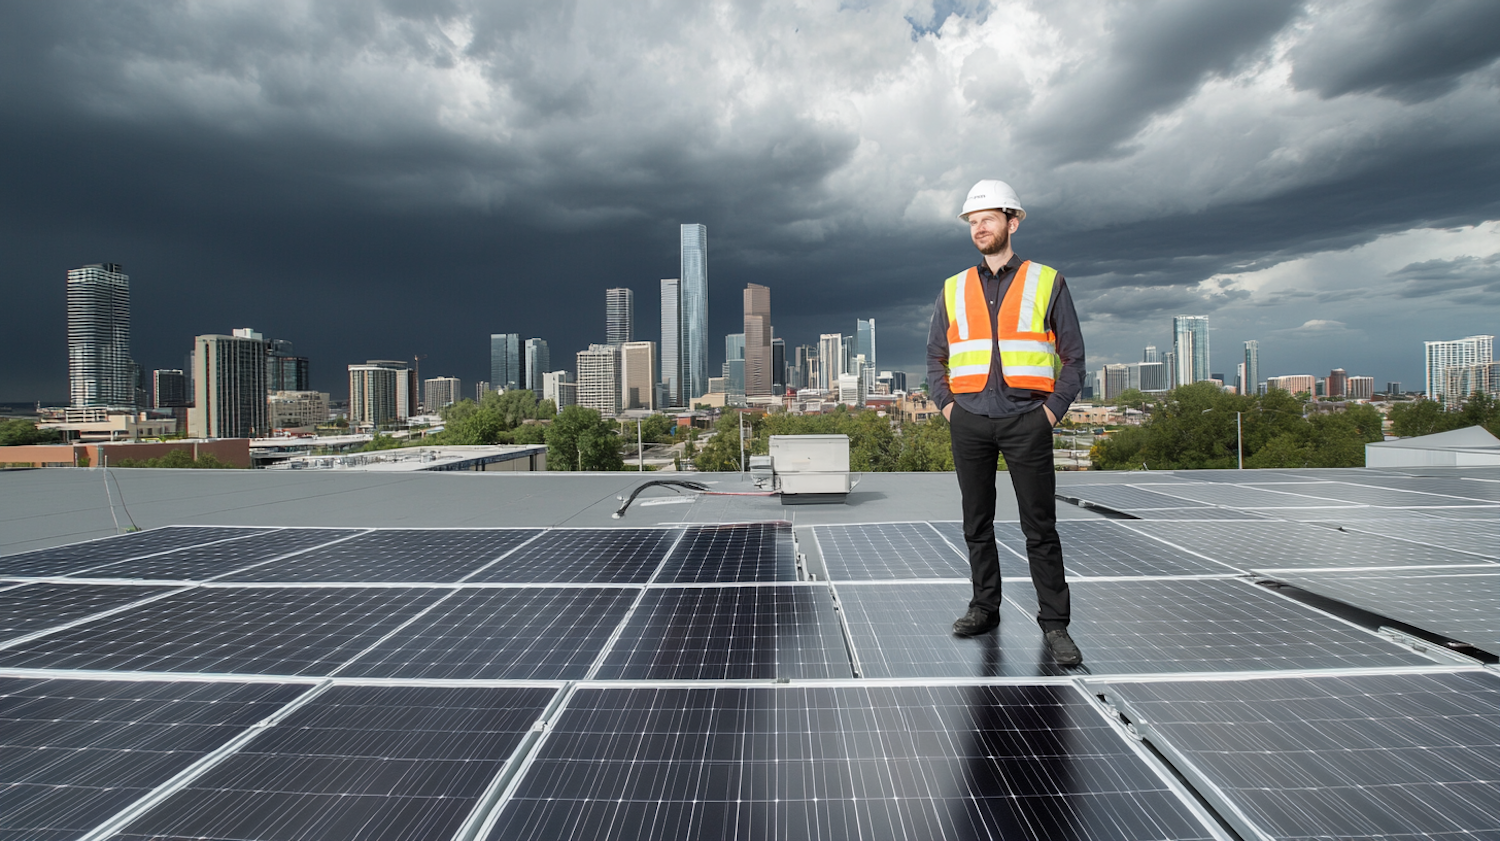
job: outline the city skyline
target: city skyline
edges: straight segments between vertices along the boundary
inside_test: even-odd
[[[1094,368],[1135,361],[1143,345],[1164,342],[1160,322],[1184,311],[1211,317],[1216,371],[1232,378],[1242,341],[1261,340],[1263,371],[1360,369],[1384,381],[1422,382],[1421,342],[1491,332],[1500,303],[1500,103],[1494,99],[1496,4],[1202,3],[1076,7],[1037,3],[767,7],[764,16],[644,15],[613,8],[555,28],[546,16],[496,16],[466,2],[359,6],[343,17],[316,7],[182,7],[120,0],[108,16],[78,15],[50,4],[8,4],[0,14],[0,91],[8,106],[0,146],[14,166],[0,195],[0,253],[18,323],[0,335],[0,401],[67,402],[63,273],[99,260],[125,264],[132,274],[132,354],[144,369],[179,368],[193,336],[253,323],[313,361],[311,388],[339,391],[343,365],[366,358],[426,356],[422,370],[481,380],[483,334],[524,329],[565,354],[598,339],[597,318],[575,318],[570,305],[622,286],[649,298],[654,283],[681,274],[680,224],[701,224],[713,232],[712,284],[724,291],[759,282],[777,291],[777,332],[795,344],[863,317],[880,321],[880,368],[919,372],[927,320],[940,280],[977,260],[956,210],[976,179],[1001,177],[1017,188],[1029,214],[1014,239],[1018,254],[1055,266],[1070,282]],[[705,372],[718,369],[718,337],[743,328],[738,296],[718,293],[706,302]],[[587,46],[633,33],[649,38],[675,73],[644,73],[635,58]],[[579,248],[607,253],[611,270],[560,277],[558,256]],[[658,336],[655,309],[640,306],[636,334]],[[994,72],[1006,54],[1028,72]],[[837,47],[847,37],[863,45],[858,58]]]

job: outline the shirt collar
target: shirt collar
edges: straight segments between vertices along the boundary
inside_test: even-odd
[[[1019,255],[1014,253],[1002,269],[1001,276],[1014,271],[1025,261]],[[987,261],[981,259],[977,267],[982,278],[987,277],[996,277],[990,272]]]

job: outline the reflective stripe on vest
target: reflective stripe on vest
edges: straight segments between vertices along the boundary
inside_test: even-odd
[[[1003,376],[1007,385],[1016,388],[1049,392],[1054,390],[1061,363],[1056,351],[1055,336],[1045,325],[1055,285],[1056,273],[1052,268],[1026,261],[1018,268],[1002,302],[998,316],[999,336],[992,335],[988,309],[977,267],[945,280],[945,300],[949,323],[949,387],[953,393],[976,393],[985,389],[992,364],[992,349],[998,345]]]

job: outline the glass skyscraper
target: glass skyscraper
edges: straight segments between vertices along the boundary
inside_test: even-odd
[[[493,388],[500,391],[520,388],[523,375],[519,334],[490,334],[490,381]]]
[[[856,341],[854,353],[863,355],[867,366],[878,370],[878,362],[876,356],[875,319],[857,319]]]
[[[548,344],[545,340],[538,338],[531,338],[526,341],[524,350],[525,356],[525,386],[534,392],[538,399],[542,399],[544,391],[543,375],[550,370],[550,352]]]
[[[661,296],[660,306],[661,312],[660,368],[659,380],[665,386],[667,407],[691,405],[682,395],[681,322],[681,310],[680,281],[676,278],[660,280]]]
[[[67,271],[67,325],[70,402],[73,407],[97,406],[134,407],[137,401],[136,367],[130,355],[130,309],[129,278],[118,263],[98,263]]]
[[[633,290],[626,288],[611,288],[606,290],[606,328],[605,343],[618,345],[634,341],[633,326]]]
[[[1178,316],[1173,318],[1174,334],[1173,350],[1176,368],[1175,385],[1180,386],[1210,379],[1210,346],[1208,316]]]
[[[709,374],[707,232],[705,224],[681,224],[681,266],[680,273],[682,345],[680,349],[682,359],[685,406],[693,398],[707,393]]]
[[[1253,395],[1258,393],[1259,377],[1258,348],[1258,341],[1254,340],[1244,341],[1243,378],[1241,389],[1241,394]]]

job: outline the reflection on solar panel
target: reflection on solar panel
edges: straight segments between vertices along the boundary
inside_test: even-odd
[[[0,591],[0,641],[20,635],[60,625],[133,602],[169,590],[165,587],[78,585],[34,583],[19,587]]]
[[[1460,573],[1419,570],[1374,574],[1276,572],[1273,578],[1316,594],[1350,604],[1370,612],[1475,646],[1500,656],[1500,568],[1489,572]]]
[[[1466,503],[1479,504],[1479,500],[1467,500],[1457,497],[1339,482],[1330,482],[1299,488],[1297,492],[1316,499],[1335,500],[1339,502],[1391,507],[1421,507],[1462,505]]]
[[[918,578],[969,578],[967,555],[962,554],[926,523],[893,523],[888,524],[819,526],[814,530],[825,567],[832,580],[876,580]],[[957,546],[964,547],[961,534]]]
[[[836,588],[862,678],[950,677],[955,678],[1016,677],[1064,674],[1065,670],[1053,664],[1033,615],[1008,602],[1001,603],[1001,627],[996,631],[969,639],[952,635],[951,623],[965,612],[973,591],[968,581],[901,584],[838,583]]]
[[[1133,508],[1129,513],[1135,519],[1178,521],[1216,520],[1264,520],[1268,517],[1264,514],[1227,508],[1197,508],[1166,508],[1146,510]],[[1276,517],[1285,516],[1285,511],[1279,509],[1274,512]],[[1357,510],[1341,508],[1340,511]]]
[[[47,841],[77,838],[305,691],[303,686],[232,683],[191,683],[0,679],[0,813],[0,834],[7,838]]]
[[[848,655],[829,592],[824,585],[653,588],[648,590],[597,674],[600,679],[736,679],[853,677]]]
[[[1369,632],[1340,621],[1238,579],[1155,579],[1102,582],[1076,581],[1070,584],[1073,612],[1070,629],[1092,673],[1146,673],[1431,665],[1433,661]],[[1006,598],[1027,604],[1012,587]]]
[[[539,534],[539,529],[395,529],[373,532],[224,577],[225,581],[270,582],[400,582],[437,583],[454,582],[495,559],[524,541]]]
[[[1500,507],[1491,506],[1487,507],[1433,508],[1424,508],[1421,513],[1427,516],[1445,520],[1485,520],[1492,521],[1500,518]]]
[[[1248,838],[1500,838],[1500,681],[1490,674],[1472,673],[1400,674],[1108,685],[1108,693],[1158,749],[1166,753],[1212,803],[1233,805],[1219,810]]]
[[[645,583],[682,531],[678,529],[565,529],[548,531],[495,564],[466,579],[467,582],[628,583]]]
[[[0,668],[101,669],[113,670],[298,675],[326,675],[441,595],[433,590],[338,588],[259,588],[255,589],[197,589],[179,593],[133,609],[0,650]]]
[[[638,588],[481,588],[456,591],[338,673],[342,676],[442,679],[577,679],[585,676],[639,592]]]
[[[1160,490],[1162,492],[1192,502],[1222,506],[1257,509],[1272,509],[1337,504],[1300,495],[1307,492],[1301,488],[1325,486],[1277,486],[1259,487],[1222,483],[1191,483]]]
[[[1352,530],[1393,538],[1438,546],[1492,558],[1500,558],[1500,520],[1493,522],[1477,522],[1457,528],[1450,524],[1430,521],[1402,520],[1396,523],[1385,520],[1358,524]]]
[[[358,530],[340,529],[285,529],[262,533],[246,532],[249,536],[239,539],[180,549],[165,553],[94,567],[84,572],[74,573],[73,577],[121,579],[204,580],[252,565],[264,562],[281,555],[358,534]]]
[[[1216,523],[1140,522],[1132,524],[1132,528],[1150,536],[1183,546],[1240,569],[1354,568],[1466,564],[1480,559],[1447,550],[1381,539],[1298,523],[1272,522]]]
[[[1065,566],[1070,576],[1114,576],[1234,574],[1233,568],[1171,546],[1131,530],[1124,521],[1085,521],[1081,522],[1059,522],[1058,527],[1063,549]],[[1018,555],[1018,560],[1025,555],[1025,540],[1018,527],[1010,526],[1001,541]],[[1021,560],[1013,573],[1006,566],[1006,559],[1002,557],[1002,573],[1029,577],[1029,565]]]
[[[796,557],[790,526],[786,523],[755,523],[757,524],[691,528],[668,558],[658,582],[767,582],[796,580]]]
[[[367,839],[450,839],[496,774],[503,768],[556,690],[545,688],[440,688],[397,686],[337,686],[300,708],[239,751],[126,827],[117,839],[155,839],[252,838],[264,841],[363,841]]]
[[[166,527],[81,543],[0,557],[0,575],[37,577],[60,576],[105,564],[187,546],[204,544],[219,540],[244,537],[264,530],[205,527]]]
[[[573,696],[501,814],[491,839],[546,839],[602,835],[623,839],[694,838],[909,838],[1184,839],[1212,837],[1183,800],[1133,753],[1080,694],[1067,685],[1040,686],[849,687],[581,689]]]
[[[1082,500],[1111,510],[1133,512],[1138,509],[1153,509],[1195,507],[1192,502],[1177,496],[1168,495],[1166,487],[1161,493],[1143,488],[1119,485],[1075,485],[1060,488],[1059,492],[1064,498]],[[1210,507],[1203,503],[1202,507]]]

